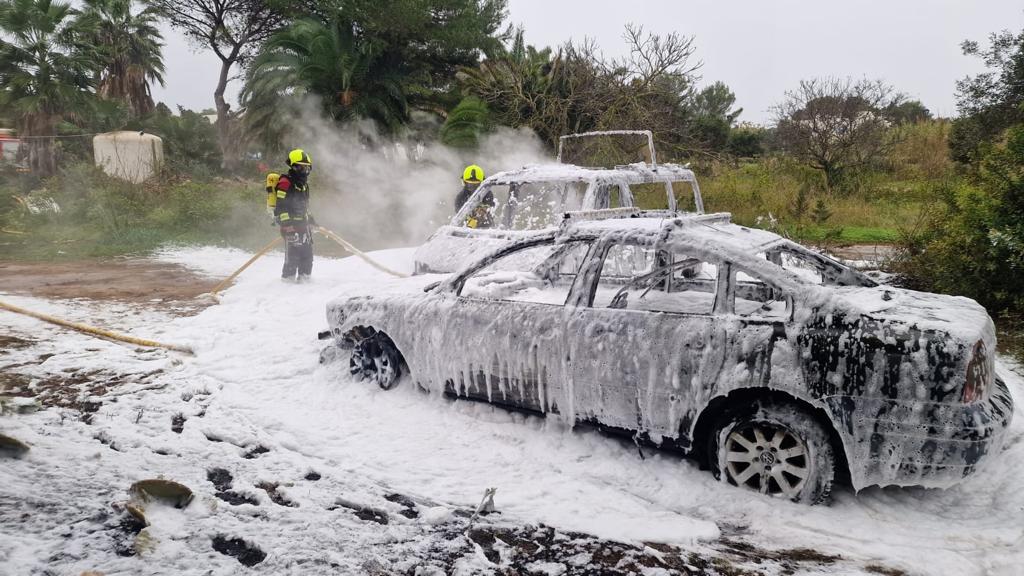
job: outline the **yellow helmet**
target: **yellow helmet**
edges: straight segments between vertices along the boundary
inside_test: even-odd
[[[470,165],[465,168],[463,174],[463,181],[467,183],[480,183],[485,178],[483,169],[479,166],[474,164],[475,165]]]
[[[289,166],[302,165],[311,167],[311,160],[308,154],[302,149],[295,149],[289,152],[287,162]]]

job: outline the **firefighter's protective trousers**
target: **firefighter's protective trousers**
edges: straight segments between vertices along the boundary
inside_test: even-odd
[[[309,192],[304,176],[291,170],[288,174],[281,176],[276,187],[275,219],[280,226],[282,236],[286,243],[286,257],[282,272],[282,278],[302,277],[310,275],[312,269],[313,253],[312,227],[316,223],[308,212]]]
[[[282,271],[282,278],[290,278],[310,276],[313,262],[313,242],[311,229],[306,226],[282,226],[282,232],[286,245],[285,260]]]

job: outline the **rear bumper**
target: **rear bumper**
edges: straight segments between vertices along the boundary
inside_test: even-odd
[[[1012,400],[1006,384],[997,376],[992,391],[987,400],[969,405],[881,400],[877,399],[831,398],[829,403],[834,415],[845,413],[846,417],[837,419],[844,442],[853,486],[857,490],[874,485],[921,486],[935,488],[946,488],[954,485],[983,465],[994,454],[1000,451],[1013,414]]]

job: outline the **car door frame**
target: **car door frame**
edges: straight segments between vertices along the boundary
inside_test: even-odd
[[[574,279],[566,298],[561,304],[507,300],[497,300],[461,295],[467,280],[491,264],[520,251],[549,244],[558,245],[556,234],[552,232],[506,246],[495,251],[449,280],[444,290],[456,300],[453,310],[471,305],[490,308],[511,307],[530,310],[530,308],[559,309],[559,314],[546,314],[541,321],[551,323],[550,343],[555,347],[541,351],[535,342],[530,342],[526,360],[534,363],[533,381],[524,378],[516,383],[520,388],[520,394],[524,399],[532,390],[538,402],[533,406],[498,401],[494,399],[491,382],[510,378],[507,370],[503,375],[500,365],[496,371],[491,359],[473,362],[464,358],[461,364],[471,366],[470,379],[479,378],[472,370],[472,365],[491,366],[491,373],[482,375],[487,387],[487,397],[464,393],[471,386],[480,387],[480,382],[453,382],[453,391],[458,396],[466,396],[533,412],[546,413],[558,413],[566,371],[563,352],[565,345],[564,321],[566,306],[579,281],[579,272]],[[515,331],[526,326],[506,326],[509,341],[515,337],[535,338],[538,334],[520,334]],[[584,242],[588,244],[584,264],[588,261],[593,245],[592,240],[584,238],[571,238],[566,243]],[[522,315],[513,314],[513,319],[523,319]]]
[[[593,304],[604,263],[613,246],[627,244],[648,246],[656,252],[669,249],[661,240],[654,238],[633,238],[607,237],[597,239],[592,246],[581,268],[566,305],[569,314],[566,346],[570,369],[573,418],[615,428],[626,428],[642,434],[652,434],[677,438],[683,430],[679,423],[683,418],[682,413],[665,418],[652,415],[655,392],[649,385],[643,388],[638,383],[633,385],[634,412],[610,417],[599,403],[602,393],[595,394],[591,388],[603,386],[597,382],[585,382],[583,363],[589,361],[578,353],[583,347],[573,345],[569,338],[580,331],[573,329],[573,322],[580,324],[580,330],[587,330],[588,322],[586,316],[596,316],[641,314],[660,315],[656,319],[652,316],[645,317],[642,322],[679,318],[690,318],[708,325],[705,331],[720,337],[722,318],[729,300],[731,262],[686,245],[672,245],[671,251],[685,252],[689,249],[696,256],[719,267],[715,290],[715,300],[710,313],[654,312],[636,310],[596,309]],[[681,393],[671,395],[680,406],[693,404]],[[617,396],[621,404],[626,402],[630,391],[619,390]],[[647,371],[659,368],[650,359]],[[605,339],[629,339],[621,335],[612,335]],[[585,337],[600,337],[605,334],[592,332]],[[720,347],[715,353],[724,355],[724,347]],[[700,382],[701,388],[706,388],[710,383]]]

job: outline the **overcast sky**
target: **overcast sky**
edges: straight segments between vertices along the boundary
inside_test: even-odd
[[[963,39],[985,40],[989,33],[1003,29],[1024,29],[1024,4],[1018,1],[918,0],[728,0],[635,0],[628,2],[569,0],[509,0],[509,22],[523,26],[530,44],[557,46],[570,39],[594,38],[607,56],[624,56],[623,26],[630,21],[656,33],[677,32],[695,37],[696,58],[703,61],[701,84],[722,80],[732,89],[744,111],[738,120],[762,123],[771,121],[771,106],[802,79],[830,75],[884,79],[909,96],[922,101],[935,115],[955,115],[954,86],[955,80],[982,70],[978,59],[963,57],[958,46]],[[193,51],[180,34],[165,27],[166,88],[155,87],[157,100],[194,109],[212,108],[219,61],[210,51]],[[228,93],[237,94],[240,82],[230,84]]]

